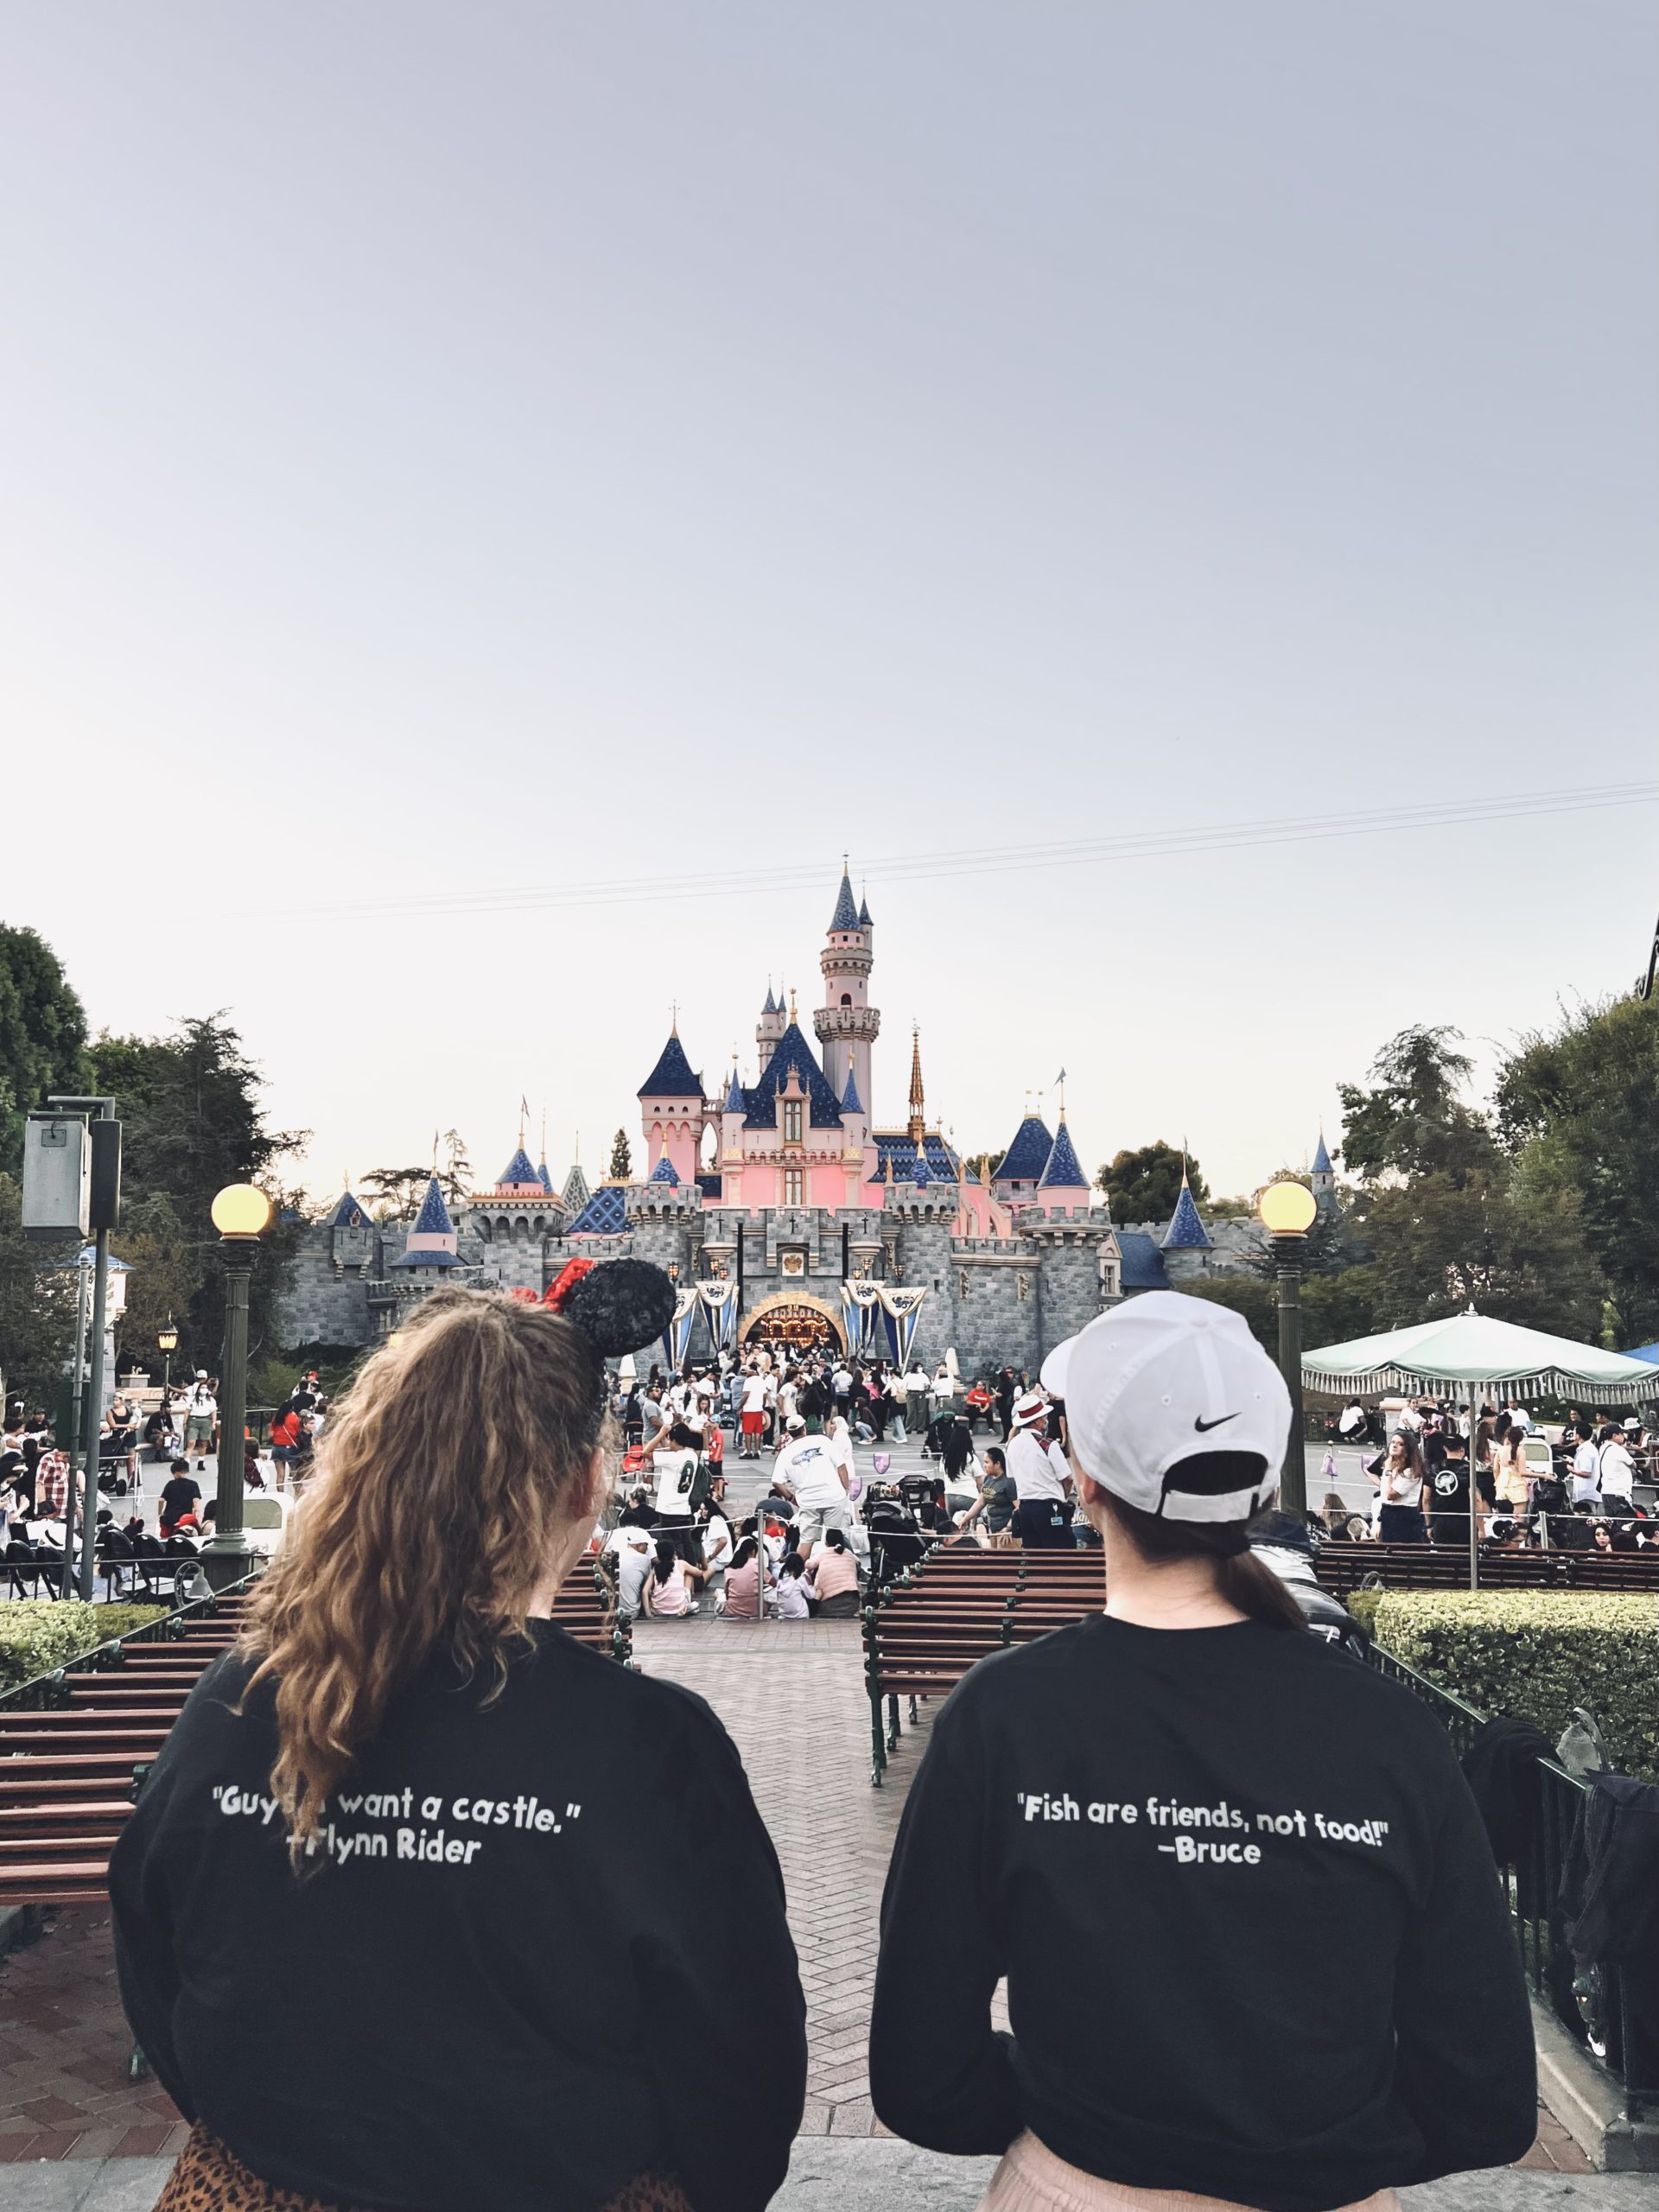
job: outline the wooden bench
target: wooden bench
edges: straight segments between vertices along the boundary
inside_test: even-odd
[[[899,1747],[899,1699],[908,1697],[913,1723],[919,1698],[945,1696],[973,1664],[998,1649],[1033,1639],[1099,1611],[1104,1600],[1103,1566],[1098,1551],[995,1550],[950,1544],[935,1546],[918,1566],[879,1592],[865,1615],[867,1682],[871,1706],[873,1787],[880,1787],[888,1757]]]
[[[1630,1554],[1553,1548],[1549,1550],[1482,1550],[1478,1563],[1479,1587],[1492,1590],[1561,1590],[1618,1592],[1659,1592],[1659,1548]],[[1467,1548],[1413,1544],[1326,1543],[1315,1554],[1315,1571],[1321,1586],[1341,1598],[1372,1583],[1390,1590],[1468,1589],[1469,1568]]]

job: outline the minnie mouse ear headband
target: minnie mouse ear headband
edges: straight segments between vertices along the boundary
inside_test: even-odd
[[[674,1317],[676,1288],[664,1270],[642,1260],[622,1258],[601,1263],[573,1259],[550,1287],[543,1301],[587,1335],[604,1358],[641,1350],[664,1334]]]

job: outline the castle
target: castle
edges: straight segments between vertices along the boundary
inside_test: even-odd
[[[558,1189],[519,1142],[497,1183],[448,1206],[435,1177],[414,1225],[375,1223],[347,1189],[327,1221],[307,1225],[276,1318],[281,1341],[290,1346],[358,1347],[389,1332],[413,1304],[445,1280],[542,1294],[572,1258],[643,1257],[664,1267],[686,1293],[685,1343],[693,1356],[755,1337],[910,1352],[931,1366],[951,1347],[969,1375],[1007,1363],[1034,1372],[1052,1345],[1122,1297],[1240,1267],[1260,1245],[1254,1223],[1219,1222],[1212,1236],[1185,1185],[1168,1224],[1116,1226],[1079,1162],[1062,1108],[1055,1129],[1029,1109],[988,1179],[967,1166],[926,1116],[918,1034],[912,1033],[907,1119],[903,1128],[877,1128],[871,1120],[872,1056],[882,1019],[869,996],[874,925],[844,872],[819,959],[823,1001],[810,1016],[817,1049],[769,986],[756,1029],[759,1080],[747,1086],[736,1066],[709,1091],[673,1028],[638,1094],[647,1160],[643,1180],[590,1187],[578,1166]],[[1322,1142],[1312,1180],[1323,1205],[1334,1182]],[[905,1317],[883,1338],[879,1316],[893,1306]]]

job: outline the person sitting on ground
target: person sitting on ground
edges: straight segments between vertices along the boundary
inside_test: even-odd
[[[721,1501],[712,1497],[703,1503],[699,1515],[703,1569],[705,1580],[722,1573],[732,1563],[735,1548],[731,1525]]]
[[[207,1672],[169,1734],[116,1847],[109,1875],[121,1989],[137,2040],[193,2130],[157,2210],[380,2206],[444,2212],[546,2212],[554,2206],[761,2212],[782,2184],[804,2102],[804,2011],[777,1862],[731,1740],[709,1706],[667,1680],[618,1665],[556,1627],[550,1610],[605,1495],[611,1436],[604,1355],[634,1348],[672,1317],[672,1288],[644,1312],[619,1261],[595,1268],[555,1308],[448,1287],[430,1294],[364,1364],[333,1424],[324,1466],[248,1608],[245,1637]],[[741,1900],[742,1942],[706,1905],[710,1866]],[[745,2085],[743,2125],[732,2125],[732,2083]]]
[[[617,1527],[607,1539],[602,1553],[613,1559],[619,1621],[627,1624],[638,1618],[642,1608],[645,1583],[652,1566],[653,1541],[645,1529],[631,1525]]]
[[[777,1616],[780,1619],[805,1619],[817,1607],[805,1579],[805,1564],[798,1550],[786,1553],[780,1564],[774,1594]]]
[[[1080,1510],[1103,1536],[1105,1610],[990,1657],[967,1673],[938,1713],[904,1814],[884,1897],[868,2056],[875,2116],[899,2137],[952,2155],[1002,2154],[985,2212],[1231,2203],[1297,2212],[1361,2205],[1391,2212],[1394,2187],[1519,2158],[1537,2132],[1535,2045],[1520,1953],[1483,1823],[1444,1727],[1408,1690],[1309,1636],[1292,1593],[1249,1548],[1250,1518],[1273,1497],[1292,1427],[1289,1393],[1241,1317],[1209,1301],[1154,1291],[1103,1315],[1049,1356],[1043,1382],[1065,1400]],[[993,2000],[1005,1975],[1012,2036],[994,2027]],[[1345,1930],[1340,1986],[1332,1982],[1332,1927]]]
[[[704,1580],[702,1571],[685,1562],[668,1539],[657,1540],[653,1558],[643,1587],[644,1612],[651,1618],[682,1618],[698,1612],[699,1606],[692,1593]]]
[[[655,1525],[656,1515],[651,1501],[651,1493],[644,1485],[637,1485],[628,1492],[628,1502],[618,1517],[619,1526],[648,1529]]]
[[[754,1535],[744,1535],[737,1545],[732,1564],[726,1573],[719,1610],[729,1619],[760,1619],[760,1574],[758,1546]]]
[[[823,1618],[851,1618],[857,1613],[859,1580],[857,1560],[842,1530],[830,1528],[813,1552],[808,1563],[807,1576],[815,1613]]]
[[[163,1540],[176,1534],[184,1522],[198,1522],[197,1506],[202,1497],[202,1490],[192,1475],[188,1459],[180,1458],[171,1463],[168,1482],[162,1487],[158,1506],[158,1526]]]

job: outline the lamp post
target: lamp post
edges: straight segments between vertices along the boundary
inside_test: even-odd
[[[1306,1508],[1303,1405],[1301,1314],[1300,1292],[1307,1232],[1317,1216],[1317,1203],[1310,1188],[1298,1181],[1281,1181],[1268,1185],[1258,1196],[1256,1213],[1270,1236],[1278,1291],[1278,1362],[1291,1401],[1292,1425],[1281,1474],[1281,1503],[1283,1510],[1301,1516]]]
[[[163,1406],[167,1403],[170,1390],[170,1359],[178,1344],[179,1333],[175,1325],[170,1320],[158,1332],[156,1344],[164,1358]]]
[[[226,1311],[225,1367],[219,1387],[219,1433],[214,1535],[202,1551],[204,1571],[214,1588],[223,1588],[244,1577],[248,1556],[244,1537],[244,1481],[249,1283],[257,1240],[270,1224],[272,1211],[269,1197],[254,1185],[227,1185],[212,1201],[212,1219],[219,1234],[225,1275]]]

